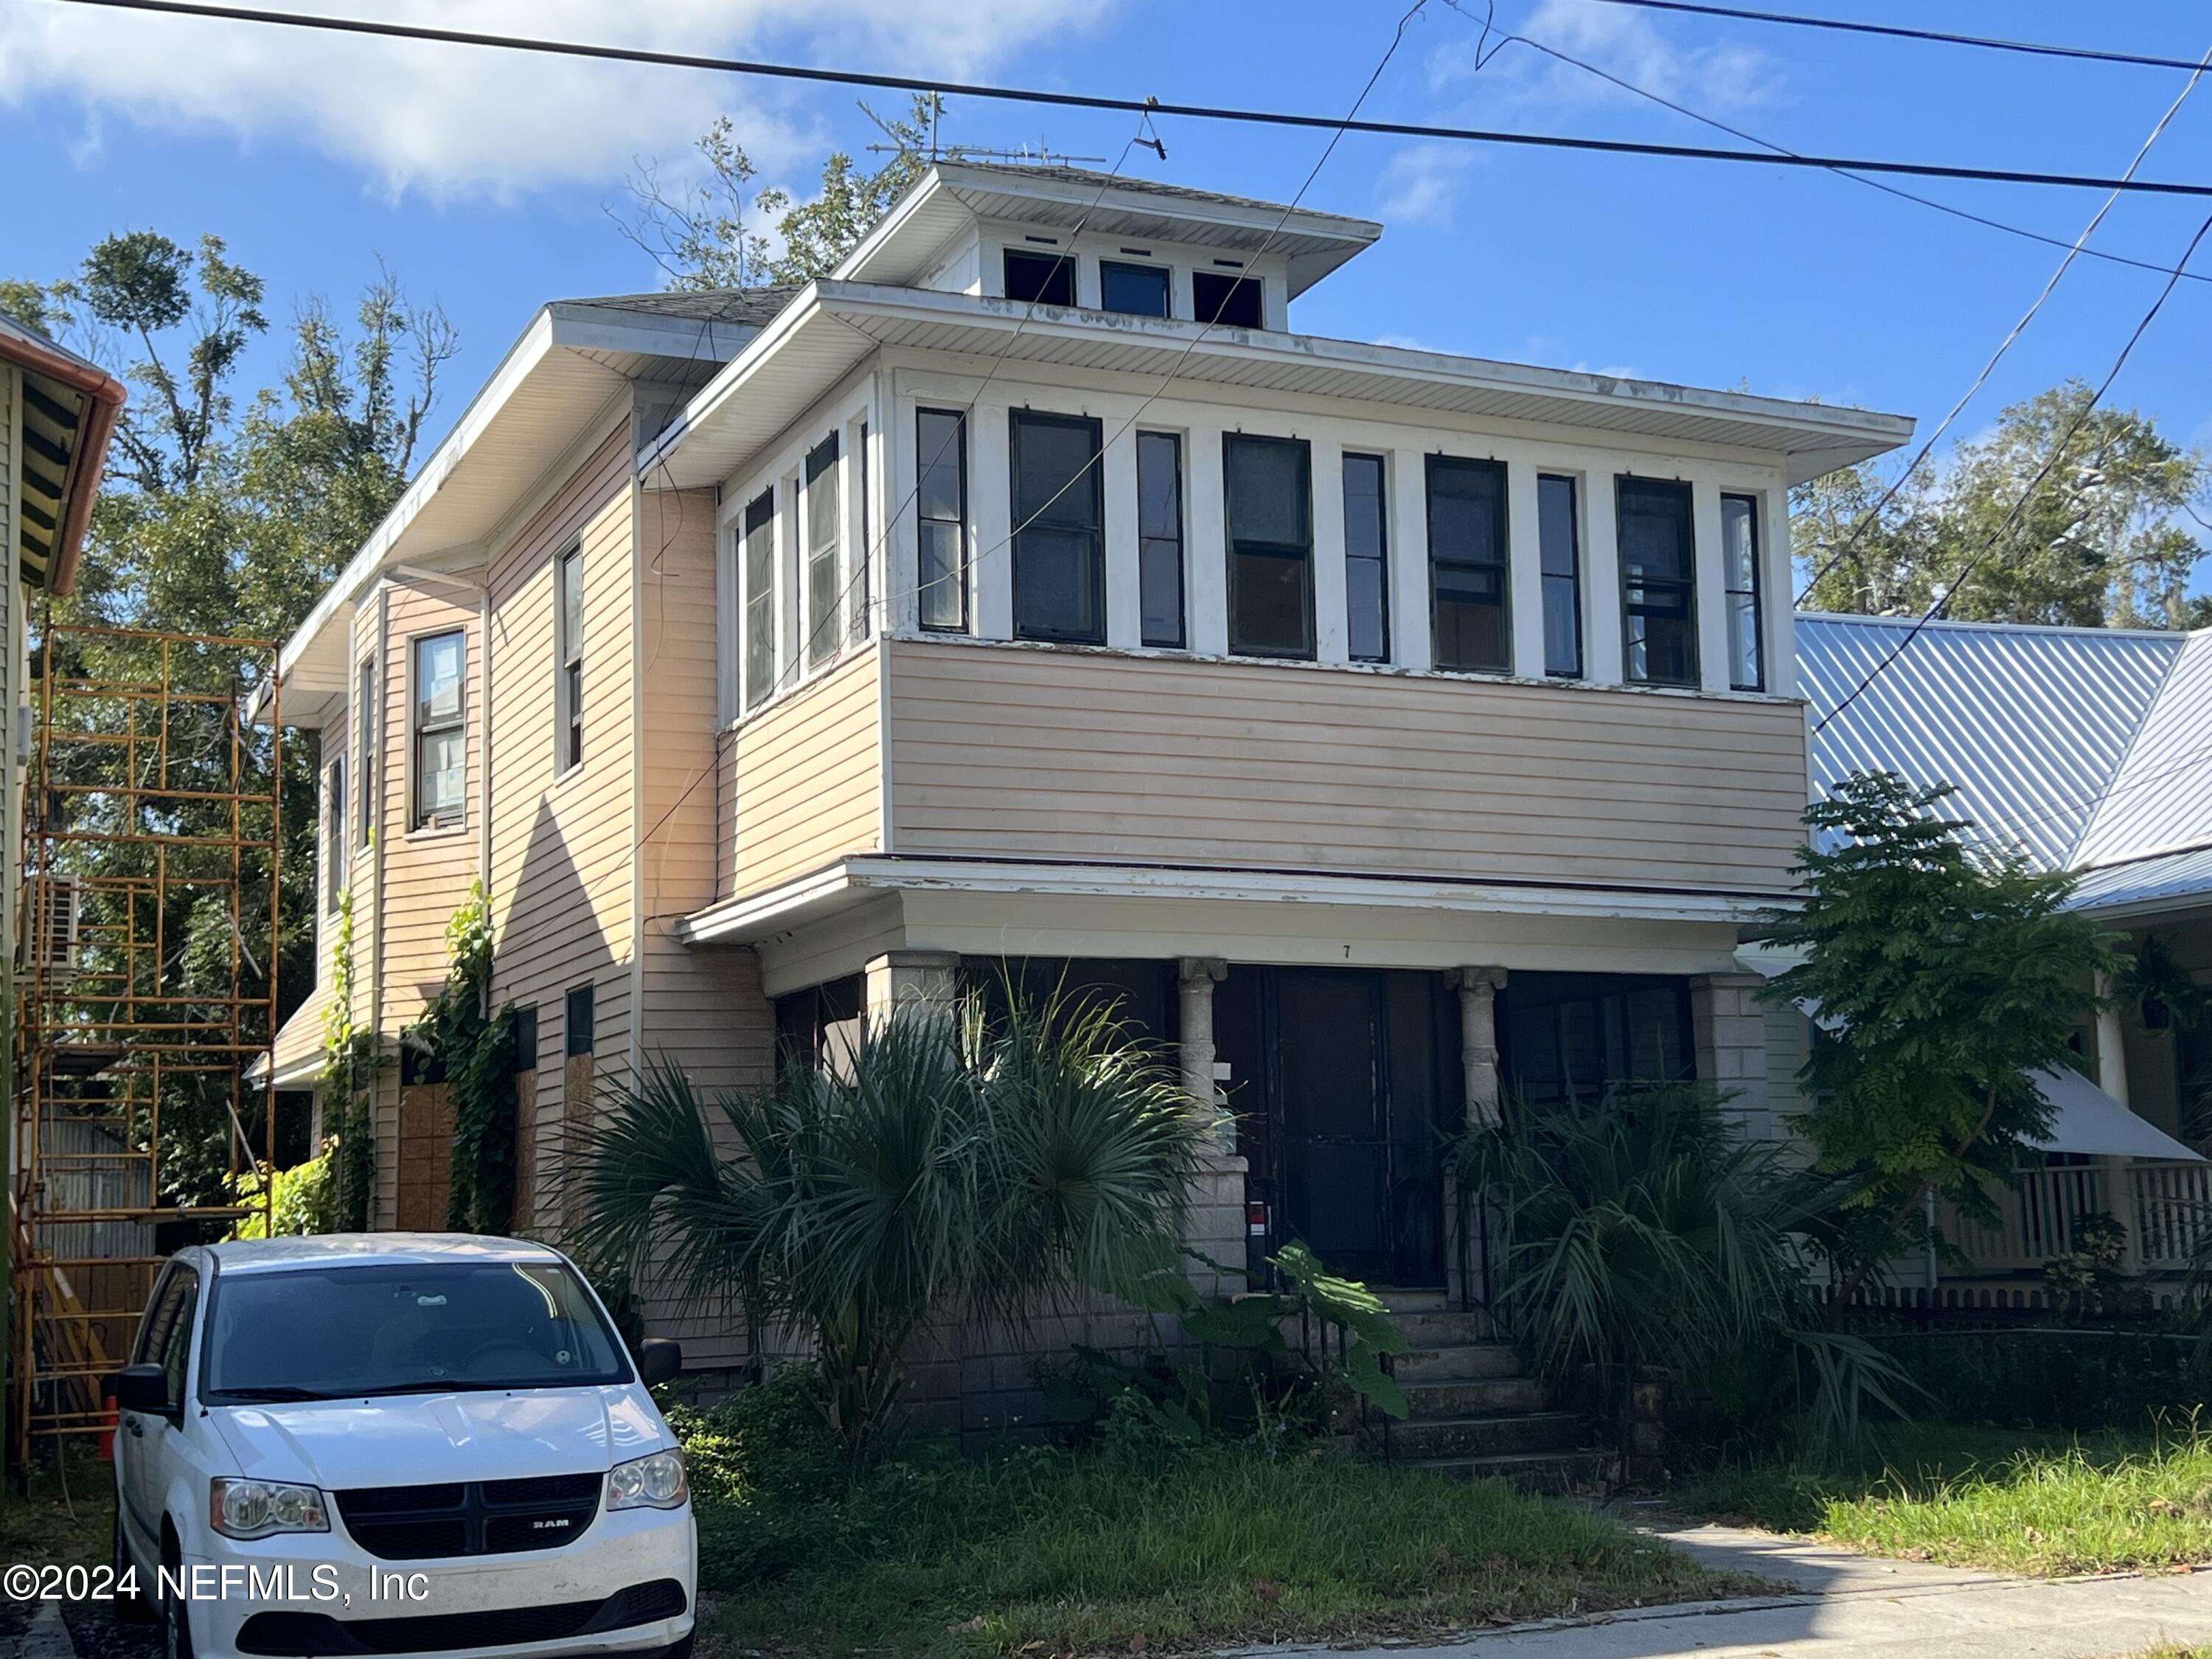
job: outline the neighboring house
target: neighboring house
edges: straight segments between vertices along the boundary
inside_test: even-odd
[[[1200,1245],[1219,1259],[1304,1237],[1332,1267],[1382,1285],[1443,1287],[1454,1274],[1438,1134],[1512,1087],[1540,1096],[1628,1076],[1711,1078],[1765,1126],[1765,1025],[1735,953],[1741,927],[1789,890],[1808,767],[1789,588],[1790,487],[1897,447],[1911,426],[1893,416],[1300,335],[1291,325],[1301,295],[1381,234],[1374,223],[1068,169],[935,164],[832,276],[789,293],[662,295],[547,306],[283,653],[285,717],[321,731],[324,938],[351,892],[356,1019],[390,1046],[442,973],[442,926],[482,874],[497,929],[493,998],[526,1008],[525,1226],[559,1231],[562,1134],[592,1111],[592,1087],[664,1054],[714,1086],[819,1056],[872,1010],[1018,973],[1110,989],[1237,1117],[1198,1206]],[[379,1226],[437,1223],[451,1140],[436,1094],[392,1068],[379,1094]],[[282,1082],[318,1077],[329,975],[276,1045]]]
[[[1890,769],[1918,784],[1945,781],[1958,787],[1954,808],[1987,836],[2021,844],[2040,867],[2081,872],[2076,905],[2113,931],[2124,951],[2150,951],[2175,975],[2212,987],[2212,630],[2185,633],[1936,622],[1905,641],[1912,619],[1802,615],[1796,619],[1799,681],[1814,722],[1812,778],[1816,793],[1857,770]],[[2078,1043],[2089,1076],[2048,1079],[2044,1091],[2061,1109],[2047,1153],[2005,1200],[2002,1226],[1957,1230],[1977,1276],[2032,1273],[2070,1247],[2073,1218],[2087,1210],[2116,1215],[2129,1231],[2129,1268],[2166,1272],[2184,1267],[2212,1219],[2212,1022],[2190,1023],[2154,995],[2083,1017]],[[1784,1090],[1802,1057],[1806,1023],[1792,1011],[1771,1013],[1776,1091]]]

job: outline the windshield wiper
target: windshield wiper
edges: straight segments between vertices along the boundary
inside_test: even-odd
[[[549,1379],[483,1381],[455,1378],[410,1382],[359,1390],[350,1397],[372,1398],[390,1395],[444,1392],[523,1390],[546,1387],[573,1387],[585,1384]]]
[[[234,1401],[268,1402],[326,1401],[338,1396],[294,1385],[258,1385],[253,1386],[222,1388],[212,1391],[222,1404]]]

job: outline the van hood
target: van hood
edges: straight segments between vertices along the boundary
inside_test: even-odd
[[[599,1471],[674,1443],[656,1411],[632,1389],[618,1386],[409,1395],[370,1399],[212,1407],[210,1415],[241,1476],[312,1485],[328,1490],[510,1479]]]

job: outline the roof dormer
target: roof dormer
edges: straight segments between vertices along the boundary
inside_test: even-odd
[[[1376,240],[1382,228],[1371,222],[1063,167],[991,165],[947,161],[933,164],[834,273],[839,279],[1140,316],[1215,322],[1224,326],[1286,330],[1288,302]]]

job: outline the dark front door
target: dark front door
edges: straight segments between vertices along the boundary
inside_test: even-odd
[[[1441,1153],[1443,1138],[1461,1110],[1455,1006],[1439,975],[1415,971],[1237,967],[1216,993],[1218,1052],[1230,1066],[1229,1092],[1255,1198],[1267,1205],[1268,1249],[1296,1238],[1308,1245],[1332,1272],[1374,1283],[1413,1287],[1443,1283]]]

